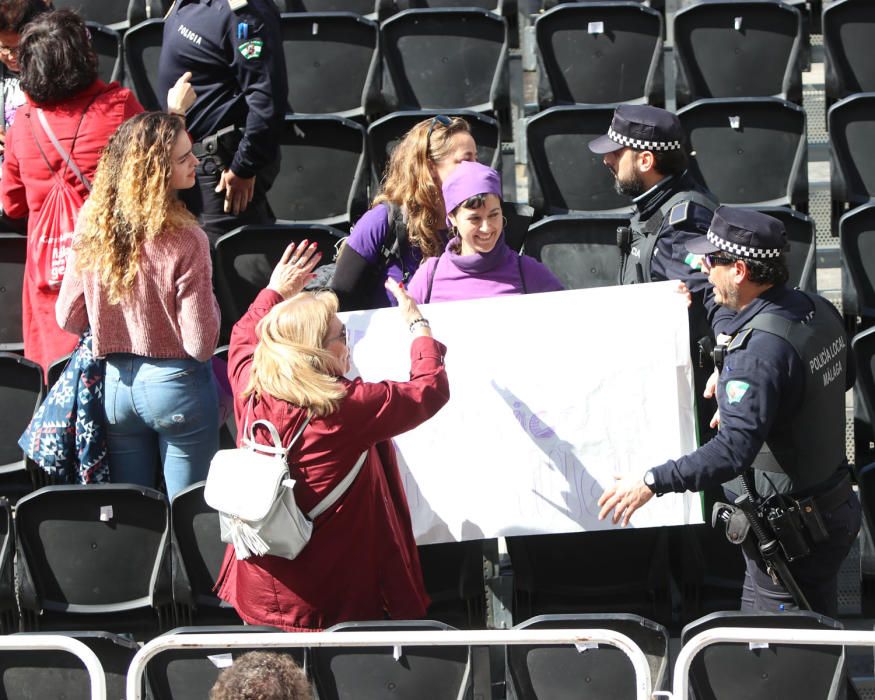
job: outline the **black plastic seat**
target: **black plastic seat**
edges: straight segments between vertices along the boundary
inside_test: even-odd
[[[774,96],[800,103],[802,95],[801,66],[801,53],[803,45],[802,16],[798,9],[782,2],[767,0],[706,0],[681,9],[674,17],[675,56],[678,79],[678,104],[682,105],[704,98],[725,98]]]
[[[393,700],[419,700],[426,697],[430,700],[461,700],[471,698],[472,661],[470,647],[424,646],[403,646],[401,657],[395,660],[392,647],[322,647],[310,649],[309,655],[311,675],[315,682],[320,700],[336,700],[351,698],[366,700],[386,698],[389,690]],[[340,634],[345,631],[442,630],[454,629],[440,622],[428,620],[412,621],[385,621],[340,623],[326,630]]]
[[[875,92],[850,95],[831,106],[826,117],[830,146],[831,186],[835,224],[846,209],[865,204],[875,197],[875,115]]]
[[[679,111],[678,116],[696,155],[691,161],[691,170],[723,204],[736,204],[754,207],[791,205],[800,210],[807,210],[808,192],[806,118],[802,108],[788,101],[776,98],[701,99]]]
[[[578,697],[585,688],[585,696],[605,700],[633,700],[636,696],[635,676],[631,661],[621,650],[607,644],[579,651],[572,645],[507,645],[505,649],[508,683],[516,700],[529,700]],[[669,635],[665,627],[639,616],[618,613],[614,614],[587,614],[543,615],[532,618],[517,625],[513,629],[608,629],[628,636],[645,654],[649,662],[652,688],[656,690],[666,689]]]
[[[551,216],[538,221],[529,228],[524,245],[524,252],[545,264],[557,277],[566,289],[580,289],[618,285],[620,250],[617,245],[617,228],[628,225],[630,219],[610,214],[572,214]]]
[[[610,104],[624,102],[644,102],[660,106],[665,103],[662,70],[663,22],[661,13],[637,2],[579,2],[559,5],[536,18],[535,37],[539,59],[538,101],[542,109],[557,104]]]
[[[47,486],[21,499],[16,507],[16,524],[18,587],[24,630],[101,629],[132,634],[138,639],[148,638],[168,627],[171,618],[169,505],[164,495],[150,488],[128,484],[101,484],[82,486]]]
[[[505,14],[505,4],[504,0],[396,0],[395,4],[399,10],[426,8],[465,8],[474,7],[494,12],[501,15]]]
[[[526,619],[538,614],[598,613],[629,612],[667,625],[671,616],[670,593],[670,569],[666,528],[645,528],[630,530],[613,530],[551,535],[507,537],[507,546],[514,570],[513,614],[516,619]]]
[[[863,319],[863,328],[875,323],[875,204],[868,204],[853,209],[842,216],[839,223],[839,240],[844,268],[850,283],[843,285],[843,311],[846,315],[859,315]]]
[[[98,59],[98,76],[105,82],[122,81],[122,38],[118,31],[101,24],[93,22],[85,22],[91,35],[91,42]]]
[[[856,388],[858,392],[854,395],[861,399],[868,415],[875,415],[875,326],[858,333],[852,339],[851,346],[855,355],[857,367]],[[875,462],[858,470],[858,482],[860,486],[861,503],[871,532],[875,532]]]
[[[160,110],[164,99],[157,92],[159,59],[163,41],[163,31],[164,23],[162,19],[150,19],[130,28],[125,33],[122,41],[124,61],[124,68],[128,83],[139,101],[146,110]]]
[[[409,129],[422,120],[435,116],[438,112],[431,110],[413,110],[394,112],[375,121],[368,127],[367,140],[370,159],[372,185],[376,188],[382,180],[391,153]],[[453,110],[440,112],[446,116],[463,117],[468,123],[477,147],[478,161],[500,171],[501,167],[501,138],[500,127],[497,121],[491,117],[468,110]]]
[[[367,209],[367,163],[364,127],[354,121],[330,115],[318,116],[286,115],[280,142],[282,167],[268,194],[268,200],[279,222],[292,223],[317,223],[333,226],[346,225]]]
[[[743,698],[751,700],[774,700],[778,698],[819,698],[830,700],[837,698],[844,683],[845,648],[838,646],[771,644],[764,648],[751,648],[748,643],[712,644],[701,651],[694,659],[690,669],[690,681],[697,700],[715,700],[719,698]],[[685,644],[698,633],[718,627],[758,627],[788,629],[831,630],[843,629],[839,622],[812,612],[785,612],[777,614],[752,614],[734,611],[713,613],[691,623],[684,628],[681,634],[681,643]]]
[[[14,524],[12,506],[6,498],[0,498],[0,634],[7,634],[17,631],[19,618],[17,601],[15,595],[14,568],[15,543]]]
[[[338,12],[353,13],[373,19],[389,14],[391,2],[387,0],[285,0],[285,11],[297,13],[305,12],[312,13]]]
[[[205,481],[190,486],[176,494],[171,503],[171,527],[173,546],[173,590],[178,614],[188,624],[243,624],[234,608],[218,598],[212,590],[217,579],[226,549],[226,544],[220,540],[219,513],[208,506],[203,497]]]
[[[425,587],[432,602],[427,613],[429,618],[463,629],[485,628],[485,605],[482,551],[480,541],[469,541],[422,545],[418,549]]]
[[[28,425],[35,411],[43,400],[43,372],[41,367],[15,353],[0,352],[0,404],[4,417],[0,424],[0,496],[7,498],[13,503],[40,483],[41,470],[27,460],[18,444],[18,440]]]
[[[822,30],[824,53],[825,89],[827,104],[856,93],[875,91],[875,67],[871,59],[871,45],[875,22],[875,6],[867,0],[840,0],[824,4],[822,15]]]
[[[281,18],[281,29],[288,82],[288,97],[292,112],[296,114],[330,114],[350,118],[362,117],[379,98],[379,78],[378,26],[375,22],[353,13],[324,13],[284,13]]]
[[[476,9],[437,8],[407,10],[392,16],[381,24],[381,43],[384,64],[383,91],[387,111],[422,109],[436,110],[465,109],[493,113],[507,107],[508,94],[507,79],[507,25],[503,18],[489,11]]]
[[[782,221],[785,227],[790,248],[785,254],[786,260],[790,275],[788,285],[794,287],[798,287],[803,290],[816,293],[817,289],[816,270],[816,238],[815,223],[813,219],[807,215],[787,207],[758,207],[759,211]]]
[[[90,698],[90,678],[82,661],[75,655],[59,650],[34,649],[30,650],[0,650],[0,694],[6,700],[29,700],[33,698]],[[131,661],[140,647],[136,642],[128,638],[102,631],[67,632],[65,635],[83,643],[97,656],[103,669],[106,686],[106,698],[120,699],[125,697],[127,671]],[[42,633],[28,633],[37,637]]]
[[[186,648],[170,648],[162,651],[151,658],[146,665],[144,674],[152,700],[183,700],[208,698],[211,689],[225,665],[247,652],[260,650],[256,647],[231,649],[220,647]],[[242,634],[279,632],[283,631],[273,627],[249,625],[229,625],[180,626],[169,631],[165,634]],[[270,652],[290,654],[299,666],[305,667],[306,651],[300,647],[270,648]]]
[[[14,233],[0,233],[0,350],[9,351],[23,351],[22,298],[25,265],[27,257],[27,237]]]
[[[129,7],[131,0],[58,0],[52,4],[55,9],[71,9],[75,11],[85,20],[109,26],[113,25],[121,27],[127,24]]]
[[[217,241],[214,272],[218,299],[222,313],[223,327],[233,325],[246,311],[259,292],[267,285],[272,271],[288,245],[305,239],[316,243],[323,255],[322,262],[327,264],[333,256],[334,247],[343,234],[330,226],[301,224],[297,225],[250,226],[241,227],[224,235]]]
[[[628,213],[632,208],[628,198],[617,193],[614,188],[614,177],[602,161],[602,156],[591,153],[587,146],[589,141],[607,132],[614,112],[613,107],[595,106],[557,106],[530,117],[526,123],[529,182],[529,204],[540,214],[563,214],[571,212],[606,211]]]

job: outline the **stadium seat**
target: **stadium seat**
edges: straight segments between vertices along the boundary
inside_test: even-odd
[[[504,230],[506,244],[515,251],[521,251],[529,228],[534,217],[534,209],[527,204],[518,203],[513,201],[505,200],[502,203],[502,209],[506,222]]]
[[[431,110],[396,111],[375,121],[368,128],[367,135],[368,151],[370,159],[372,190],[376,191],[383,177],[391,153],[409,129],[422,120],[435,116],[438,112]],[[501,167],[501,136],[499,124],[495,119],[469,110],[451,110],[442,112],[446,116],[463,117],[468,123],[477,146],[478,161],[500,171]]]
[[[395,3],[399,10],[426,8],[466,8],[473,7],[491,11],[500,15],[505,13],[505,4],[504,0],[397,0]]]
[[[813,219],[807,215],[787,207],[759,207],[758,211],[781,220],[785,227],[790,248],[785,254],[790,276],[788,284],[793,287],[798,287],[805,291],[816,293],[817,289],[816,270],[816,246],[815,223]]]
[[[27,237],[14,233],[0,233],[0,351],[23,351],[22,300],[22,292],[28,241]]]
[[[538,646],[508,645],[505,649],[507,680],[510,691],[507,696],[516,700],[532,700],[554,698],[589,697],[601,700],[623,700],[636,698],[635,676],[630,659],[620,650],[609,645],[596,645],[579,649],[573,646],[545,645]],[[619,613],[613,614],[540,615],[518,624],[513,629],[538,629],[579,628],[608,629],[628,636],[645,654],[649,663],[653,691],[666,689],[669,635],[665,627],[639,616]]]
[[[864,520],[861,533],[860,576],[861,613],[865,617],[871,617],[875,608],[875,561],[871,544],[875,530],[875,462],[863,466],[858,463],[853,467]],[[864,401],[866,404],[865,415],[875,407],[875,375],[873,375],[873,360],[875,360],[875,329],[870,328],[857,334],[851,343],[857,360],[857,382],[855,388],[855,401]],[[866,423],[871,436],[871,425],[867,418]]]
[[[400,649],[401,657],[395,658],[392,647],[320,647],[311,649],[309,655],[311,675],[315,682],[320,700],[336,700],[351,698],[366,700],[387,698],[387,691],[394,700],[462,700],[470,697],[472,667],[470,647],[462,646],[405,646]],[[326,630],[340,634],[346,631],[435,630],[453,629],[443,623],[427,620],[411,621],[385,621],[340,623]]]
[[[283,13],[281,20],[281,29],[288,82],[288,98],[291,111],[296,114],[335,114],[342,117],[362,118],[369,106],[379,101],[379,79],[378,24],[353,13]]]
[[[0,404],[4,417],[0,424],[0,495],[14,503],[21,496],[31,491],[39,480],[41,471],[26,459],[17,442],[28,425],[33,414],[43,399],[43,372],[41,367],[15,353],[0,352]]]
[[[813,698],[832,700],[845,696],[839,694],[844,684],[845,651],[843,647],[806,645],[772,644],[762,647],[745,643],[710,644],[696,656],[690,669],[690,681],[697,700],[713,700],[717,698],[744,698],[748,700],[774,700],[778,698]],[[691,623],[682,630],[680,641],[684,644],[701,632],[718,627],[759,627],[789,629],[811,629],[834,630],[843,629],[841,624],[827,617],[811,612],[785,612],[777,614],[755,614],[734,611],[713,613]]]
[[[165,100],[157,92],[159,58],[163,40],[163,19],[150,19],[135,26],[126,31],[122,42],[124,66],[127,83],[146,110],[160,110]]]
[[[24,630],[100,629],[133,634],[136,639],[146,639],[167,628],[172,618],[172,605],[170,581],[170,536],[168,503],[162,494],[150,488],[129,484],[100,484],[83,486],[48,486],[22,498],[16,506],[16,521],[18,589]]]
[[[46,389],[47,391],[51,389],[60,377],[64,370],[72,355],[72,353],[68,353],[68,354],[54,360],[49,366],[46,373]]]
[[[220,428],[219,441],[220,449],[228,449],[236,447],[237,430],[235,418],[232,407],[225,421]],[[222,345],[214,350],[214,363],[218,360],[222,362],[227,366],[228,354],[229,345]],[[225,370],[225,379],[221,379],[216,371],[217,379],[217,383],[224,384],[227,380],[227,371]],[[228,390],[230,386],[228,382]],[[214,370],[216,369],[214,364]]]
[[[578,2],[560,5],[537,17],[534,26],[539,65],[538,102],[542,109],[558,104],[609,104],[623,102],[644,102],[660,106],[664,104],[663,73],[662,69],[663,29],[662,14],[638,2]]]
[[[227,545],[220,540],[219,514],[207,505],[203,496],[205,481],[190,486],[176,494],[171,503],[171,528],[173,547],[173,592],[179,618],[187,624],[243,624],[233,607],[218,598],[212,589],[217,579]]]
[[[617,245],[617,228],[629,225],[629,218],[608,214],[571,214],[550,216],[539,220],[529,228],[524,245],[524,252],[545,264],[567,289],[582,289],[617,285],[620,260],[620,251]]]
[[[875,326],[860,332],[854,336],[851,343],[857,362],[857,386],[860,390],[860,395],[871,414],[875,416]],[[875,532],[875,462],[859,470],[861,474],[865,472],[868,476],[865,480],[860,478],[861,494],[861,501],[864,505],[867,519],[872,519],[870,523],[870,531]]]
[[[625,529],[566,534],[507,537],[507,545],[514,572],[513,614],[515,619],[526,619],[538,614],[615,612],[620,611],[636,614],[668,625],[671,616],[670,593],[670,571],[666,528]]]
[[[875,204],[868,204],[853,209],[842,216],[839,223],[839,242],[842,253],[842,260],[849,284],[843,284],[843,312],[847,315],[862,316],[863,327],[869,327],[875,320]]]
[[[822,32],[824,52],[825,90],[827,104],[855,93],[875,91],[875,67],[871,59],[871,45],[875,23],[875,6],[867,0],[841,0],[824,4],[822,18]]]
[[[304,12],[322,13],[327,12],[335,12],[354,13],[372,19],[377,19],[386,16],[392,11],[392,0],[285,0],[284,11],[297,13]]]
[[[418,550],[425,585],[432,602],[427,613],[429,618],[463,629],[481,629],[485,627],[485,606],[482,551],[480,541],[451,542],[419,546]]]
[[[76,11],[84,20],[116,28],[124,28],[128,22],[128,11],[131,0],[54,0],[53,5],[54,9],[70,9]]]
[[[256,647],[236,649],[202,647],[189,649],[179,648],[169,648],[158,653],[147,662],[145,669],[147,685],[152,700],[199,700],[208,698],[210,690],[215,683],[221,670],[234,659],[250,651],[260,650]],[[220,625],[216,626],[189,626],[172,629],[165,634],[242,634],[279,632],[283,631],[273,627],[248,625]],[[299,647],[269,649],[272,651],[291,655],[300,666],[304,667],[306,651]]]
[[[629,214],[632,205],[629,198],[618,194],[614,188],[614,178],[602,161],[602,156],[591,153],[587,146],[589,141],[607,132],[613,113],[613,107],[597,106],[557,106],[530,117],[525,124],[528,154],[529,202],[537,214],[563,214],[575,211],[608,211]]]
[[[107,83],[122,80],[122,63],[121,59],[122,47],[122,40],[119,32],[103,25],[92,22],[85,23],[89,30],[93,47],[98,59],[98,72],[100,79]]]
[[[406,10],[386,19],[381,26],[381,45],[384,63],[383,86],[386,111],[421,109],[439,110],[464,109],[494,113],[507,107],[508,94],[507,77],[507,26],[504,19],[488,11],[476,9],[439,8]]]
[[[0,650],[0,695],[6,700],[28,700],[32,698],[90,698],[90,678],[81,660],[75,655],[59,650],[36,649],[32,650]],[[126,697],[126,678],[129,665],[140,646],[134,641],[121,636],[101,631],[67,632],[65,635],[85,644],[98,658],[103,669],[106,683],[106,698],[118,699]],[[34,637],[41,633],[28,633]]]
[[[681,618],[684,623],[690,622],[708,613],[739,609],[745,570],[745,565],[740,546],[731,543],[726,537],[724,527],[720,523],[717,528],[707,524],[689,525],[673,528],[670,535],[679,559],[679,583],[681,591]]]
[[[334,254],[334,247],[344,235],[340,231],[324,225],[278,225],[268,226],[244,226],[227,233],[217,241],[214,263],[214,276],[217,295],[222,315],[223,337],[228,337],[232,325],[241,318],[257,295],[267,285],[271,273],[289,243],[307,240],[315,242],[322,253],[322,264],[330,262]]]
[[[14,568],[15,539],[12,506],[6,498],[0,497],[0,634],[7,634],[17,631],[19,618],[17,602],[15,597]]]
[[[674,33],[678,104],[683,105],[702,98],[778,97],[801,104],[802,90],[801,72],[802,22],[800,10],[782,2],[757,0],[706,0],[681,9],[674,17]]]
[[[868,92],[849,96],[837,102],[828,109],[827,121],[830,149],[831,188],[835,226],[846,209],[868,203],[875,195],[875,92]]]
[[[695,153],[690,167],[723,204],[743,205],[753,207],[790,205],[806,211],[808,199],[806,119],[802,107],[778,98],[753,98],[699,100],[679,111],[678,116]]]
[[[316,223],[334,226],[344,226],[367,209],[367,163],[364,127],[353,121],[332,115],[316,116],[286,115],[280,142],[282,167],[268,194],[268,200],[279,223]]]

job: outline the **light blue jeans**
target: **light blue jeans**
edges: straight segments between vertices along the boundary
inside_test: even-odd
[[[210,362],[203,363],[193,359],[157,359],[128,354],[112,354],[107,357],[105,381],[105,404],[112,482],[117,483],[132,483],[156,488],[156,469],[162,467],[168,498],[189,485],[205,479],[210,462],[218,447],[218,400],[215,380]]]

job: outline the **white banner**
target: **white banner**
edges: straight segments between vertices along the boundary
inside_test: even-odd
[[[436,337],[447,346],[446,364],[452,399],[431,421],[395,439],[417,541],[421,544],[514,535],[585,531],[614,527],[597,519],[596,500],[616,475],[636,474],[695,449],[695,440],[686,301],[676,290],[677,282],[669,282],[433,304],[421,307]],[[353,370],[368,381],[408,379],[410,335],[396,308],[340,315],[349,328]],[[703,522],[697,494],[670,494],[652,501],[633,516],[632,526],[641,527]]]

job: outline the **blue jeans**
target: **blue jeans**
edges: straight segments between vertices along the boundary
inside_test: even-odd
[[[114,483],[132,483],[156,488],[156,470],[161,465],[169,499],[187,486],[206,478],[209,464],[218,447],[218,400],[215,380],[210,362],[203,363],[193,359],[157,359],[128,354],[111,354],[106,359],[105,404],[111,465],[111,478]]]

